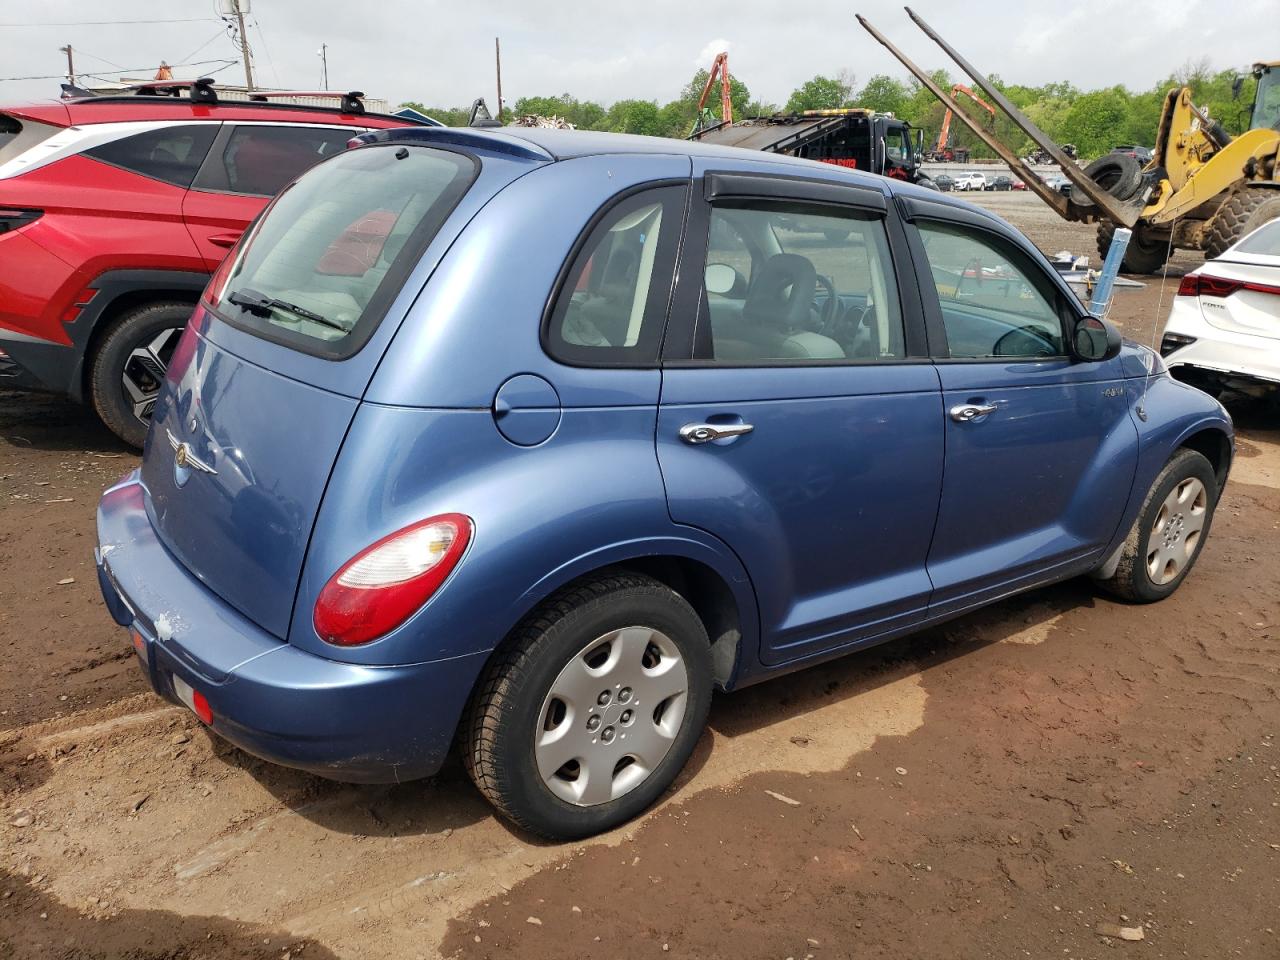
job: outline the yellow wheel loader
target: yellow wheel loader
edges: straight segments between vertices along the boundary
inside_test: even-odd
[[[1067,196],[1050,188],[1015,152],[996,139],[991,130],[965,113],[960,104],[859,14],[857,20],[986,144],[1048,205],[1067,220],[1098,224],[1098,252],[1104,256],[1117,225],[1134,231],[1122,265],[1130,273],[1155,273],[1163,267],[1172,249],[1200,250],[1213,258],[1257,226],[1280,215],[1280,62],[1254,64],[1257,87],[1249,131],[1233,138],[1193,103],[1189,88],[1172,89],[1166,97],[1152,158],[1144,167],[1130,156],[1111,154],[1081,168],[910,8],[906,13],[974,82],[978,88],[1059,165],[1072,187]]]

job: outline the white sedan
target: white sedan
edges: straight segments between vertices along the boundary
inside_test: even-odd
[[[1228,389],[1260,398],[1280,399],[1280,218],[1263,225],[1182,279],[1161,341],[1161,352],[1173,376],[1216,394]]]

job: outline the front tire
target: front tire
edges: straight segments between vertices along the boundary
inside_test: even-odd
[[[89,381],[89,390],[94,408],[105,425],[122,440],[133,447],[141,449],[149,427],[151,415],[173,351],[194,308],[190,303],[163,301],[139,306],[124,313],[112,322],[93,357]]]
[[[691,754],[704,727],[711,700],[713,677],[708,634],[694,611],[681,595],[650,578],[622,572],[594,578],[556,593],[524,621],[482,676],[464,722],[464,762],[474,783],[502,814],[524,829],[554,840],[577,839],[616,827],[643,812],[671,785]]]
[[[1228,199],[1214,217],[1209,227],[1205,258],[1212,259],[1219,257],[1231,246],[1258,227],[1280,216],[1280,191],[1265,187],[1246,187],[1239,190]]]
[[[1148,494],[1140,514],[1122,548],[1118,565],[1113,576],[1100,582],[1104,588],[1118,597],[1132,602],[1147,603],[1162,600],[1174,592],[1192,569],[1207,539],[1219,495],[1217,481],[1212,465],[1201,453],[1181,448],[1161,471]]]
[[[1125,252],[1121,266],[1123,272],[1131,274],[1146,275],[1158,273],[1165,265],[1170,255],[1169,237],[1150,239],[1141,230],[1135,229]],[[1104,261],[1109,250],[1117,227],[1109,221],[1101,221],[1097,229],[1097,248],[1100,256]]]

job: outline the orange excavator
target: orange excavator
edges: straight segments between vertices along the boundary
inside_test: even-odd
[[[732,111],[730,78],[727,52],[721,52],[715,58],[698,103],[697,114],[689,137],[694,136],[704,130],[714,126],[722,125],[726,127],[732,124]],[[716,120],[713,111],[706,106],[718,76],[721,87],[721,120]]]
[[[953,109],[948,105],[940,130],[939,136],[934,150],[927,155],[926,159],[933,161],[954,162],[967,162],[969,150],[962,147],[951,147],[951,125],[953,118]],[[957,83],[951,89],[952,99],[959,93],[965,94],[988,113],[994,122],[996,110],[983,100],[968,86]]]

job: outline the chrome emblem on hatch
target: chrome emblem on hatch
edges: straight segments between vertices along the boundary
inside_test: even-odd
[[[197,470],[212,475],[216,475],[218,471],[200,459],[193,453],[189,444],[182,442],[170,431],[166,429],[166,435],[169,443],[175,453],[174,461],[175,465],[175,482],[180,487],[186,483],[192,470]]]

